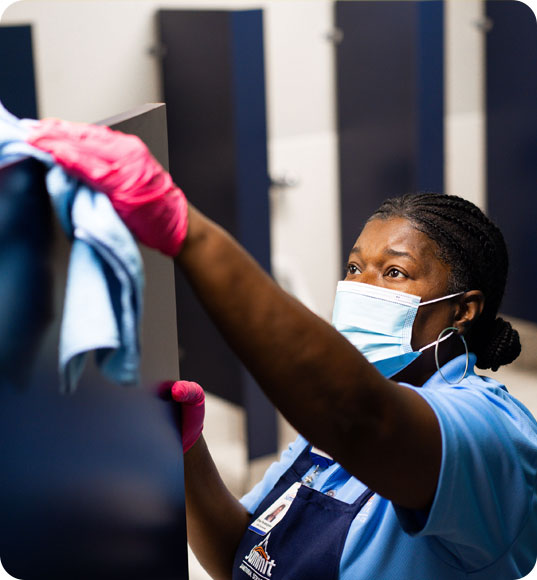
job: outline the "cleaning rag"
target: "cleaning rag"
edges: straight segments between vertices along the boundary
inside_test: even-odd
[[[144,283],[143,264],[136,242],[115,211],[106,195],[92,189],[80,181],[66,174],[50,155],[28,144],[25,140],[35,121],[26,119],[19,119],[7,111],[0,103],[0,168],[28,157],[35,158],[47,167],[46,184],[54,209],[66,234],[72,241],[59,343],[59,366],[62,390],[69,393],[75,391],[89,352],[94,351],[97,364],[103,374],[112,381],[122,384],[136,384],[139,380],[140,352],[139,335],[143,306],[143,289]]]

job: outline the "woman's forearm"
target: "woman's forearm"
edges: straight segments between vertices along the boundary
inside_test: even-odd
[[[184,456],[186,509],[188,541],[193,551],[202,565],[215,580],[231,579],[233,559],[240,540],[246,529],[250,516],[240,502],[230,493],[221,479],[202,436]]]
[[[437,485],[441,456],[440,430],[434,413],[424,399],[410,389],[404,389],[384,377],[336,330],[278,287],[245,250],[227,233],[191,207],[189,233],[177,261],[206,309],[228,342],[275,405],[295,428],[312,443],[329,453],[348,471],[381,495],[405,507],[423,508],[431,501]]]
[[[199,298],[229,343],[277,407],[296,428],[313,442],[330,450],[332,439],[341,439],[342,432],[356,427],[360,421],[360,411],[365,420],[374,421],[376,391],[379,384],[387,381],[334,329],[277,286],[274,282],[233,238],[191,207],[189,235],[182,251],[177,259]],[[345,415],[352,417],[353,425],[346,425]],[[361,389],[355,388],[360,378]]]

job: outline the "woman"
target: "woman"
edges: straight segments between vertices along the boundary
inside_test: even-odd
[[[204,396],[196,384],[179,381],[172,389],[173,398],[183,402],[188,539],[201,562],[214,578],[425,579],[511,579],[529,573],[537,555],[537,518],[535,486],[537,467],[537,426],[529,412],[495,381],[477,376],[472,367],[496,369],[513,361],[521,350],[517,332],[497,316],[507,274],[507,254],[501,233],[474,205],[457,197],[426,194],[389,200],[368,220],[350,253],[345,281],[338,286],[332,328],[279,288],[228,234],[187,204],[182,193],[136,140],[103,129],[44,120],[35,130],[30,142],[52,153],[65,168],[108,194],[122,219],[143,242],[174,256],[210,315],[272,401],[301,435],[254,489],[239,502],[224,487],[201,435]],[[290,507],[274,527],[261,523],[266,515],[283,503]]]

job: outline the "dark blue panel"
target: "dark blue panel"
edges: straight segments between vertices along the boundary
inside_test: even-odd
[[[164,99],[167,104],[170,172],[176,183],[184,189],[189,200],[205,214],[218,223],[234,236],[238,236],[235,128],[233,109],[232,68],[230,14],[225,11],[166,10],[159,12],[160,37],[164,50],[162,69]],[[238,360],[207,315],[181,272],[177,269],[176,279],[178,330],[181,357],[180,364],[182,377],[200,382],[209,391],[237,404],[242,404],[241,377]],[[206,364],[208,352],[212,364]]]
[[[266,270],[270,272],[270,244],[263,37],[262,11],[198,11],[166,10],[159,13],[160,34],[164,46],[163,75],[165,98],[168,105],[168,125],[171,173],[193,203],[232,234]],[[200,381],[209,391],[245,407],[247,412],[249,458],[259,457],[277,450],[276,416],[274,409],[216,329],[180,272],[177,277],[179,343],[182,352],[181,371],[185,377]]]
[[[233,12],[231,16],[232,33],[233,87],[233,107],[235,127],[237,192],[238,201],[237,208],[238,239],[265,269],[270,273],[269,181],[267,166],[267,144],[263,36],[263,17],[261,9],[255,11]]]
[[[2,484],[0,498],[2,525],[0,532],[0,555],[3,565],[13,577],[28,580],[83,580],[127,578],[134,580],[187,579],[187,556],[181,447],[168,414],[167,404],[141,389],[122,389],[102,381],[96,373],[90,378],[86,373],[77,393],[70,397],[60,395],[52,361],[36,367],[35,381],[19,392],[0,378],[0,427]],[[57,333],[46,337],[58,340]]]
[[[344,258],[352,246],[364,222],[386,197],[404,194],[417,188],[417,123],[418,115],[416,91],[417,81],[416,43],[417,33],[416,6],[414,2],[398,1],[367,1],[353,2],[336,2],[336,24],[343,32],[343,41],[337,46],[337,84],[342,240]]]
[[[0,273],[0,369],[0,377],[19,383],[25,380],[31,368],[31,354],[38,348],[44,331],[51,321],[53,314],[52,291],[52,273],[50,267],[50,258],[53,232],[51,206],[44,186],[45,170],[39,163],[32,159],[0,169]]]
[[[9,111],[21,118],[37,118],[36,90],[35,85],[32,49],[32,35],[30,26],[0,26],[0,61],[2,65],[0,69],[0,99]]]
[[[537,302],[534,297],[537,286],[537,229],[536,225],[537,209],[537,25],[534,13],[522,2],[495,0],[486,4],[487,16],[492,20],[493,26],[487,36],[487,168],[488,212],[491,218],[498,223],[506,239],[510,255],[510,272],[502,311],[511,315],[537,322]]]
[[[187,579],[187,561],[182,449],[169,404],[158,399],[149,388],[128,389],[109,384],[90,364],[74,396],[61,396],[57,371],[60,318],[69,247],[63,232],[54,239],[52,212],[44,184],[44,168],[31,159],[0,169],[0,414],[0,560],[11,576],[28,580],[82,580],[127,578],[131,580]],[[159,339],[144,342],[143,360],[160,360]],[[175,331],[174,320],[163,332]]]
[[[265,269],[270,273],[269,179],[267,169],[267,141],[263,38],[263,15],[261,10],[231,13],[233,78],[233,110],[235,125],[237,204],[237,236],[239,240]],[[243,390],[244,402],[247,413],[248,451],[250,459],[273,453],[277,450],[277,422],[273,407],[248,372],[243,371]]]
[[[418,2],[418,49],[417,53],[418,63],[418,143],[417,188],[421,191],[444,192],[444,19],[443,15],[444,2],[437,0]]]
[[[342,244],[344,254],[351,248],[363,223],[387,197],[423,190],[443,191],[443,107],[443,2],[434,0],[425,2],[403,1],[384,1],[336,2],[336,23],[343,32],[343,39],[337,49],[338,124],[339,138]]]

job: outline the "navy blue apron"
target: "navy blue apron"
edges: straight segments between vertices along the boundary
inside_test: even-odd
[[[309,487],[302,485],[284,518],[264,536],[248,529],[244,535],[235,556],[232,580],[245,580],[249,578],[253,580],[337,580],[339,575],[339,566],[345,542],[351,523],[373,493],[369,488],[352,504],[348,504]],[[273,489],[261,503],[253,515],[251,524],[285,493],[295,482],[300,481],[313,465],[309,445],[279,480]]]

